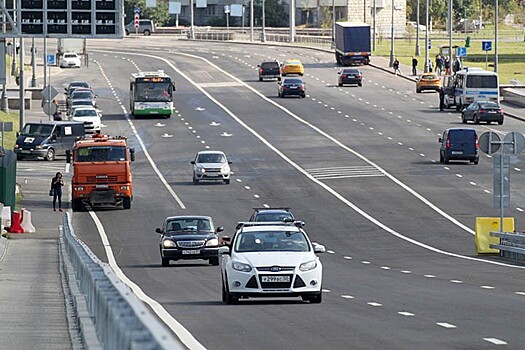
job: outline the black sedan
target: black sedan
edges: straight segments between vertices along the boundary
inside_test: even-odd
[[[338,72],[339,76],[338,82],[338,86],[342,86],[345,84],[355,84],[359,86],[360,87],[362,87],[362,74],[359,69],[353,68],[348,68],[342,70]]]
[[[305,84],[301,78],[294,77],[292,78],[285,78],[278,83],[278,97],[284,97],[288,95],[295,95],[304,98],[306,97],[305,90],[306,92]]]
[[[171,261],[193,259],[208,260],[210,264],[215,266],[219,265],[219,256],[218,252],[219,248],[218,233],[223,231],[222,226],[215,229],[211,217],[205,216],[172,216],[166,218],[162,228],[157,228],[155,231],[161,235],[159,244],[162,267],[168,267]]]
[[[465,123],[470,120],[477,124],[482,121],[486,122],[489,124],[492,122],[496,122],[500,125],[502,125],[504,121],[504,115],[502,110],[499,104],[495,102],[489,101],[475,101],[462,111],[462,122]]]

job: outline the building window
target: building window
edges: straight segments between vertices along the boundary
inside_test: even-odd
[[[205,15],[208,16],[215,16],[217,13],[217,5],[207,5],[206,9],[205,10]]]

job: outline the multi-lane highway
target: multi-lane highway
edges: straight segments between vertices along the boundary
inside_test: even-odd
[[[157,37],[124,40],[117,48],[112,41],[92,41],[89,67],[83,68],[75,79],[86,79],[95,88],[103,115],[104,133],[128,135],[138,158],[133,164],[134,198],[132,209],[73,213],[74,231],[104,261],[113,261],[106,255],[111,253],[122,272],[147,295],[146,301],[157,301],[170,316],[160,316],[192,348],[197,342],[209,349],[488,349],[500,345],[519,350],[525,342],[522,321],[525,299],[524,269],[497,258],[475,256],[474,225],[476,216],[498,216],[498,211],[492,208],[492,159],[482,153],[479,165],[464,163],[439,164],[438,138],[446,127],[462,126],[459,112],[439,112],[437,93],[416,94],[414,84],[370,67],[363,67],[363,87],[338,87],[333,54],[301,48],[184,41]],[[297,217],[306,222],[309,236],[329,250],[320,257],[324,265],[323,304],[313,305],[294,299],[248,299],[235,306],[221,304],[220,269],[203,262],[173,262],[169,268],[161,268],[156,229],[169,214],[208,214],[231,235],[236,223],[249,218],[252,206],[290,206]],[[161,69],[176,80],[175,100],[176,112],[171,119],[136,119],[129,116],[129,77],[132,72]],[[256,67],[263,59],[299,58],[304,63],[307,98],[277,98],[277,82],[258,82]],[[223,150],[233,162],[231,184],[192,184],[190,163],[196,152],[207,148]],[[525,222],[525,198],[522,162],[517,156],[512,166],[512,204],[506,213],[515,218],[518,231]],[[524,130],[524,123],[507,118],[504,125],[473,125],[480,133],[489,130],[501,133]]]

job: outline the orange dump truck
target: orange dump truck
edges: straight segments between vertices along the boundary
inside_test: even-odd
[[[121,206],[125,209],[130,209],[133,197],[132,190],[132,179],[130,162],[134,160],[134,149],[128,147],[126,138],[122,136],[94,135],[90,137],[85,137],[76,141],[71,153],[67,157],[67,163],[73,163],[72,194],[72,211],[81,211],[85,203],[92,207],[99,206]]]

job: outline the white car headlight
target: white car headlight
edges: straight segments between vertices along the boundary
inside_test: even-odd
[[[201,167],[199,167],[198,166],[197,171],[201,173],[205,173],[206,172],[205,168]]]
[[[224,174],[228,174],[230,172],[230,168],[228,164],[225,164],[221,166],[221,173]]]
[[[163,242],[163,246],[167,248],[174,248],[176,246],[174,242],[170,240],[164,240]]]
[[[299,266],[299,270],[302,271],[309,271],[316,268],[317,266],[317,261],[315,260],[314,260],[307,262],[303,263]]]
[[[218,246],[219,244],[218,239],[214,238],[212,239],[211,239],[206,242],[206,246],[208,247],[213,246]]]
[[[232,264],[232,268],[235,270],[243,272],[249,272],[253,269],[252,268],[250,265],[237,261],[233,261]]]

